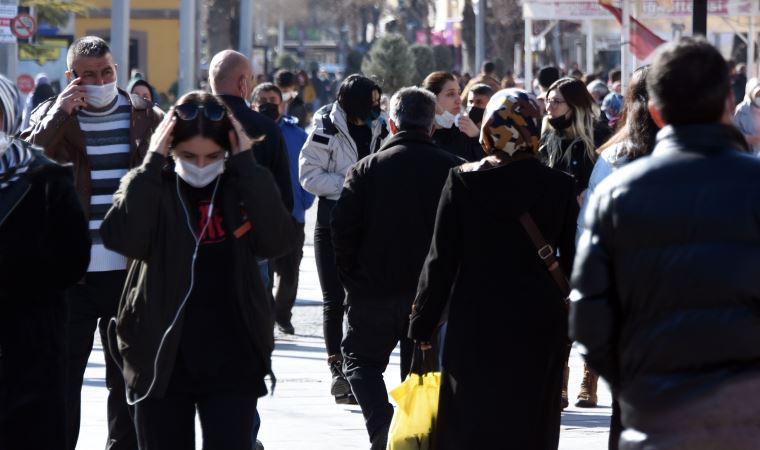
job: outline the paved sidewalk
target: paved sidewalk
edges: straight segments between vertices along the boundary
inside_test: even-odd
[[[334,404],[333,398],[329,394],[330,379],[322,336],[322,303],[313,250],[310,236],[304,249],[304,259],[301,266],[301,280],[293,320],[297,335],[289,336],[276,332],[276,343],[272,366],[278,379],[275,395],[260,399],[258,407],[263,421],[259,437],[267,450],[312,450],[369,449],[369,444],[360,408]],[[107,429],[105,374],[102,349],[98,341],[93,352],[86,372],[83,390],[82,427],[77,450],[104,449]],[[600,382],[600,408],[582,409],[571,407],[563,413],[560,450],[606,450],[611,400],[607,386]],[[571,356],[570,391],[572,401],[577,394],[582,376],[582,361],[574,350]],[[390,390],[399,384],[399,356],[396,350],[386,373],[386,381]],[[201,448],[200,431],[196,423],[197,448]],[[505,405],[505,408],[519,408],[519,405]],[[515,370],[520,370],[519,361],[515,361]],[[313,207],[310,216],[313,221]]]

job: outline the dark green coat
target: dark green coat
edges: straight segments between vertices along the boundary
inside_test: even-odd
[[[195,243],[177,192],[176,176],[166,158],[159,154],[150,152],[143,164],[126,175],[114,197],[114,202],[101,227],[101,233],[105,246],[132,259],[125,288],[117,313],[118,351],[123,360],[123,372],[131,398],[146,395],[153,379],[154,361],[162,336],[172,321],[190,286],[190,271]],[[274,345],[271,306],[264,290],[256,257],[271,258],[287,253],[297,241],[295,224],[282,202],[279,191],[269,171],[255,162],[251,152],[244,152],[230,158],[222,178],[220,205],[225,222],[235,231],[233,249],[238,310],[257,356],[267,372],[271,372],[271,355]],[[182,316],[165,341],[158,364],[158,374],[150,397],[160,396],[166,389],[175,360],[182,330]]]

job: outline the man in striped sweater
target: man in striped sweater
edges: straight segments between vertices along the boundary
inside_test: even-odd
[[[75,448],[79,432],[81,391],[84,373],[93,344],[94,332],[97,325],[104,347],[107,385],[109,389],[108,408],[109,435],[106,448],[135,450],[137,446],[134,428],[125,399],[123,379],[107,348],[106,333],[109,319],[115,315],[126,275],[127,258],[105,249],[98,231],[122,176],[142,162],[154,129],[162,119],[163,113],[142,99],[117,88],[116,69],[108,44],[98,37],[88,36],[76,40],[68,50],[66,76],[70,83],[58,96],[42,103],[32,114],[29,126],[20,137],[44,148],[48,156],[62,163],[73,163],[77,193],[87,215],[92,240],[91,261],[85,278],[68,293],[68,330],[67,407],[69,414],[67,426],[67,445],[70,450]]]

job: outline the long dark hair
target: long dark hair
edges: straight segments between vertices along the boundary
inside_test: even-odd
[[[337,102],[346,114],[348,121],[361,120],[365,120],[371,115],[373,103],[372,93],[375,91],[382,95],[382,90],[373,80],[358,74],[352,74],[343,81],[340,86],[337,97]]]
[[[637,69],[632,75],[624,97],[623,110],[620,122],[622,124],[616,133],[603,145],[598,149],[599,153],[614,145],[620,144],[622,148],[619,157],[626,157],[628,161],[650,154],[654,148],[656,141],[656,135],[659,129],[650,116],[648,109],[647,76],[649,72],[649,65]]]
[[[229,137],[229,131],[233,130],[232,122],[229,117],[230,112],[222,102],[213,95],[203,91],[197,90],[183,95],[175,104],[175,106],[191,103],[199,105],[215,104],[225,109],[226,113],[220,121],[212,121],[205,117],[201,110],[195,119],[187,121],[178,118],[174,127],[171,147],[173,147],[196,136],[201,136],[212,140],[224,149],[228,150],[232,149]]]

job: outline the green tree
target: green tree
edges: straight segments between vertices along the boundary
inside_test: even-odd
[[[420,85],[426,76],[435,70],[435,58],[433,50],[430,46],[426,45],[415,44],[410,47],[410,50],[413,56],[414,65],[415,69],[415,73],[411,81],[416,85]]]
[[[294,71],[298,69],[300,65],[297,59],[289,53],[285,52],[282,54],[277,56],[275,60],[275,67],[278,69],[285,69],[290,71]]]
[[[92,5],[90,1],[84,0],[22,0],[18,3],[22,6],[34,8],[38,21],[43,21],[55,27],[61,27],[66,25],[70,13],[77,14],[85,14]]]
[[[447,46],[443,45],[437,45],[432,48],[434,54],[435,68],[436,71],[451,71],[453,67],[453,57],[451,49]]]
[[[403,87],[410,85],[415,71],[413,55],[405,38],[399,35],[390,35],[376,40],[365,59],[362,65],[363,72],[368,76],[375,78],[382,87],[384,91],[390,94]]]

